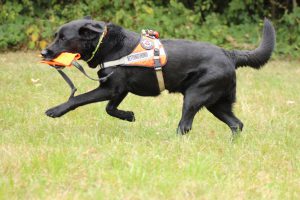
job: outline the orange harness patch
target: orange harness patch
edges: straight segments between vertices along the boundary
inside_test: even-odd
[[[139,44],[134,50],[128,57],[129,58],[131,62],[130,61],[127,65],[141,66],[146,67],[154,67],[155,65],[155,61],[154,63],[155,58],[154,51],[155,48],[159,50],[159,57],[160,65],[163,66],[167,63],[167,57],[163,46],[159,40],[157,39],[153,39],[146,36],[143,36],[141,41]]]

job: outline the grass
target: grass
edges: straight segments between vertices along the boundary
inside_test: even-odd
[[[235,142],[230,142],[231,133],[227,127],[204,109],[195,118],[193,129],[187,136],[176,136],[176,130],[181,111],[182,96],[164,93],[159,98],[145,98],[129,95],[121,105],[122,109],[135,111],[137,122],[131,123],[112,118],[105,113],[105,102],[82,107],[58,119],[52,119],[45,116],[43,111],[65,101],[69,94],[69,89],[58,73],[44,65],[38,64],[37,52],[32,53],[10,53],[0,54],[1,71],[0,78],[0,199],[300,199],[300,62],[273,61],[260,71],[244,68],[238,70],[238,100],[235,107],[237,116],[244,122],[245,128],[241,137]],[[72,68],[64,70],[71,76],[81,93],[96,87],[97,83],[89,80]],[[89,73],[95,76],[95,72],[90,69]]]

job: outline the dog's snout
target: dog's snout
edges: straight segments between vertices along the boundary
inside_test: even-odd
[[[41,52],[41,54],[44,58],[45,57],[47,56],[49,51],[47,49],[43,49]]]

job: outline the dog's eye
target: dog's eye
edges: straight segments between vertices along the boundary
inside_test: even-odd
[[[59,39],[62,41],[64,41],[66,39],[64,35],[60,35]]]

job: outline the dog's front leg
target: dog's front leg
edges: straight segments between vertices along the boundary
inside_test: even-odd
[[[125,92],[118,95],[115,95],[108,103],[106,107],[106,112],[110,115],[117,118],[124,120],[130,121],[131,122],[135,121],[134,113],[130,111],[128,111],[118,110],[117,108],[124,98],[127,96],[128,92]]]
[[[53,118],[59,117],[65,114],[70,111],[75,109],[80,106],[101,101],[109,100],[111,97],[111,92],[109,89],[100,87],[88,92],[71,98],[66,102],[50,109],[46,111],[46,115]]]

